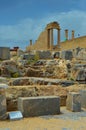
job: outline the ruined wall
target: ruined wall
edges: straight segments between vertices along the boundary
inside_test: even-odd
[[[39,36],[37,40],[34,44],[27,47],[27,50],[47,50],[47,30],[44,30]]]
[[[65,50],[69,49],[78,48],[76,47],[86,48],[86,36],[82,36],[84,37],[75,38],[74,40],[70,40],[63,42],[61,42],[61,50]]]
[[[61,44],[61,50],[73,49],[78,47],[85,48],[86,48],[86,36],[84,36],[82,37],[76,38],[72,40],[68,40],[64,42],[61,42],[60,46]],[[34,45],[28,47],[28,50],[47,50],[47,32],[45,29],[45,31],[41,33],[38,39]]]
[[[86,36],[75,38],[74,37],[74,30],[72,30],[72,36],[71,40],[68,40],[68,31],[66,28],[65,33],[66,41],[64,42],[60,42],[60,27],[58,23],[59,22],[52,22],[48,24],[47,25],[45,29],[39,36],[37,40],[33,45],[31,40],[30,39],[30,44],[26,49],[27,51],[34,50],[53,50],[57,51],[61,50],[72,49],[79,47],[84,48],[86,48]],[[57,29],[58,33],[57,39],[58,37],[58,41],[57,45],[54,45],[53,43],[54,39],[53,34],[53,29]]]

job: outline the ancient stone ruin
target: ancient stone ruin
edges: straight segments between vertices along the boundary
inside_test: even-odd
[[[60,27],[59,23],[55,22],[52,22],[48,24],[47,25],[45,29],[40,35],[38,39],[33,46],[32,41],[31,39],[30,42],[30,47],[29,45],[28,50],[30,49],[31,50],[41,50],[39,49],[44,50],[51,50],[55,48],[59,48],[58,49],[60,48]],[[53,29],[56,29],[58,31],[57,36],[57,43],[54,48],[54,44],[53,46],[54,39],[53,34]]]
[[[69,113],[84,111],[85,114],[86,110],[86,99],[86,48],[86,41],[86,37],[81,37],[75,38],[74,34],[74,30],[72,30],[71,35],[71,39],[69,39],[68,33],[68,29],[65,30],[65,41],[61,43],[60,36],[60,30],[61,30],[60,26],[58,22],[52,22],[48,24],[47,25],[42,33],[41,33],[37,41],[33,44],[32,40],[30,40],[30,46],[27,47],[27,51],[23,51],[18,48],[19,47],[14,47],[14,49],[10,50],[10,59],[8,59],[9,53],[9,51],[2,51],[6,49],[4,48],[0,48],[1,49],[0,55],[2,59],[1,58],[0,67],[0,86],[3,82],[4,83],[10,86],[6,89],[6,92],[4,89],[0,88],[0,120],[5,119],[10,118],[10,120],[14,120],[13,116],[14,114],[15,119],[20,119],[24,117],[47,115],[52,115],[56,114],[58,117],[61,113],[61,116],[65,114],[64,111],[60,111],[60,107],[62,110],[62,106],[65,106],[65,110],[70,111],[72,111]],[[54,43],[54,28],[57,32],[56,36],[57,40],[56,45]],[[20,117],[18,118],[17,116],[20,112]],[[5,56],[7,58],[4,58],[4,54]],[[1,52],[4,52],[3,55]]]
[[[71,32],[71,38],[69,38],[68,34],[69,30],[67,29],[63,30],[65,31],[64,41],[61,41],[60,38],[61,37],[60,34],[60,30],[61,30],[60,26],[58,22],[52,22],[48,24],[47,24],[43,32],[41,32],[38,38],[34,44],[30,38],[30,42],[28,47],[27,45],[27,51],[36,50],[58,50],[56,51],[61,50],[71,49],[84,46],[86,49],[86,43],[85,45],[86,40],[86,36],[79,37],[75,37],[75,32],[73,29]],[[58,30],[57,31],[57,42],[55,46],[54,44],[54,29]]]

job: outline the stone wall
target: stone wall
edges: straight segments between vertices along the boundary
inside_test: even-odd
[[[82,48],[86,48],[86,36],[82,36],[84,37],[79,37],[72,40],[68,40],[64,42],[61,42],[61,50],[73,49],[78,47]]]
[[[45,30],[39,35],[38,39],[34,44],[27,47],[27,50],[41,50],[39,49],[43,50],[47,50],[47,30]]]
[[[86,36],[82,36],[82,37],[75,38],[72,40],[68,40],[64,42],[62,42],[60,43],[61,49],[62,50],[73,49],[78,47],[82,48],[86,48]],[[48,50],[47,47],[47,30],[45,30],[45,31],[41,33],[37,41],[32,45],[27,47],[27,50]],[[59,49],[55,47],[54,50],[58,50]]]

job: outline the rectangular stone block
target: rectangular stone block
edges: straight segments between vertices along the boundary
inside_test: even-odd
[[[81,100],[81,106],[82,108],[86,108],[86,90],[80,90]]]
[[[57,96],[42,96],[38,97],[25,97],[27,98],[23,97],[18,98],[18,110],[21,111],[24,117],[36,116],[49,115],[59,114],[60,112],[60,98]]]
[[[69,110],[73,112],[77,112],[81,111],[81,97],[79,93],[71,92],[69,92],[67,97],[66,104],[66,108]]]
[[[0,94],[0,119],[3,119],[5,115],[7,110],[6,101],[6,97],[5,96]]]

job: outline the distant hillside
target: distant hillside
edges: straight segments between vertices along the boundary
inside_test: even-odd
[[[61,50],[71,49],[79,47],[84,48],[86,48],[86,36],[81,36],[83,37],[76,38],[73,40],[68,40],[64,42],[61,42]]]

